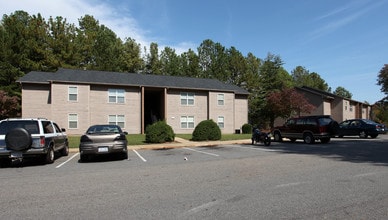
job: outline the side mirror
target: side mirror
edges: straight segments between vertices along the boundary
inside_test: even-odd
[[[65,128],[61,128],[62,133],[63,132],[66,132],[66,129]]]

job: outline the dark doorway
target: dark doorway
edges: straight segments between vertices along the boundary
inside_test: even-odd
[[[165,118],[164,111],[164,94],[163,90],[151,89],[145,89],[144,93],[144,122],[145,128],[149,125],[157,121],[162,120]]]

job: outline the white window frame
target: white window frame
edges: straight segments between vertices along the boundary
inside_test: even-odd
[[[191,92],[181,92],[180,95],[180,102],[182,106],[194,106],[195,102],[195,94]]]
[[[225,95],[222,93],[218,94],[217,95],[217,105],[222,106],[224,106],[225,100]]]
[[[194,129],[195,125],[195,120],[194,116],[181,116],[180,119],[180,127],[183,129]]]
[[[217,121],[217,125],[218,123],[219,128],[224,128],[225,126],[225,120],[224,116],[218,116]]]
[[[125,90],[123,89],[108,89],[108,103],[117,103],[121,104],[125,103]]]
[[[77,102],[78,100],[78,87],[76,86],[69,86],[68,89],[68,101],[73,102]],[[72,97],[75,97],[75,99],[70,98]]]
[[[74,113],[70,113],[69,115],[68,113],[68,128],[71,129],[78,129],[78,114]],[[75,126],[73,126],[74,124],[75,122]]]
[[[108,115],[108,124],[114,125],[118,125],[119,126],[123,129],[125,128],[125,115]]]

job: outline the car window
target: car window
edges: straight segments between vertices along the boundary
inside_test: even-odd
[[[55,133],[61,133],[62,132],[59,127],[56,123],[53,123],[55,131],[57,132]]]
[[[304,124],[309,125],[313,125],[313,126],[317,125],[317,121],[313,118],[307,118],[306,121],[306,123]]]
[[[318,120],[320,125],[323,126],[330,124],[333,120],[332,119],[327,117],[322,117],[324,118],[319,118]]]
[[[301,125],[305,124],[305,119],[297,119],[296,122],[297,125]]]
[[[87,131],[88,134],[105,133],[120,133],[122,132],[120,127],[115,125],[94,125],[96,126],[91,126]]]
[[[4,135],[9,132],[8,131],[12,130],[16,128],[23,128],[27,130],[30,134],[39,134],[39,129],[38,122],[36,121],[26,121],[22,120],[24,121],[3,121],[0,125],[0,135]]]
[[[42,123],[43,129],[45,134],[52,133],[54,133],[54,129],[50,121],[42,121]]]
[[[351,121],[346,121],[342,122],[339,124],[341,127],[345,127],[349,126],[350,122]]]
[[[295,120],[293,119],[289,119],[286,123],[286,125],[294,125],[295,124]]]

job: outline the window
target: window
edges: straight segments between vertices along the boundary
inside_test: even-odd
[[[180,100],[181,98],[181,105],[194,105],[194,93],[182,92],[181,95]]]
[[[224,94],[218,94],[217,97],[217,101],[218,105],[222,105],[220,106],[224,105]]]
[[[124,103],[125,99],[125,90],[121,89],[109,89],[108,92],[108,102],[111,103]]]
[[[181,116],[180,120],[181,126],[181,128],[194,128],[194,116]]]
[[[108,118],[108,124],[115,125],[117,125],[121,127],[121,128],[125,128],[125,116],[123,115],[109,115]]]
[[[220,128],[224,128],[224,117],[222,116],[218,116],[218,118],[217,123]]]
[[[68,100],[71,101],[77,101],[78,97],[78,87],[74,86],[69,86],[68,89]]]
[[[77,129],[78,127],[78,115],[76,114],[69,114],[68,117],[68,125],[69,129]]]

